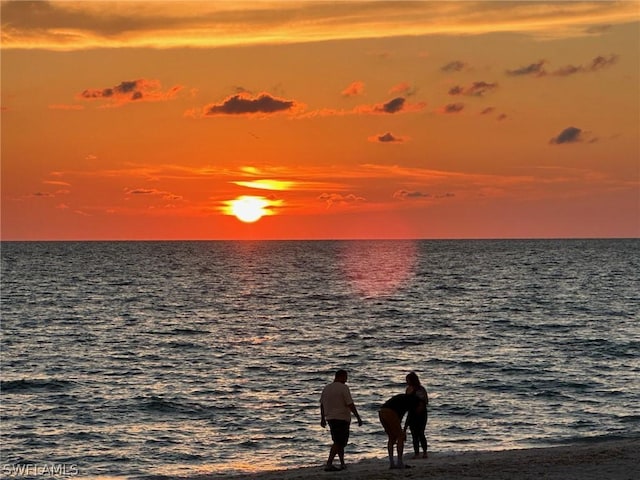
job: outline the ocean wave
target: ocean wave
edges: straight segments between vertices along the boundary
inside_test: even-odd
[[[17,380],[0,380],[0,391],[4,394],[13,394],[17,393],[24,394],[50,392],[57,392],[69,389],[74,387],[75,382],[67,380],[53,379],[21,379]]]
[[[200,418],[211,418],[218,412],[232,411],[238,408],[232,403],[220,406],[216,405],[205,405],[200,403],[177,400],[171,400],[154,396],[149,397],[138,397],[135,399],[136,407],[139,411],[182,416]]]

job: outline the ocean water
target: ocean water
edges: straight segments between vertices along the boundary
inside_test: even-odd
[[[640,239],[618,240],[179,242],[3,242],[1,248],[1,477],[16,477],[17,466],[27,468],[21,478],[42,478],[42,468],[54,476],[147,478],[215,472],[229,473],[324,464],[330,443],[329,433],[319,426],[319,393],[338,367],[348,369],[350,390],[366,424],[353,427],[346,461],[386,456],[386,438],[376,416],[380,403],[404,389],[404,376],[416,370],[431,396],[427,436],[432,451],[445,452],[542,446],[640,435]]]

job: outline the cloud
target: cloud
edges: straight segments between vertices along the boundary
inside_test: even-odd
[[[457,60],[447,63],[439,69],[443,72],[449,73],[453,72],[457,72],[461,71],[467,67],[467,63]]]
[[[170,100],[174,98],[183,87],[179,85],[172,87],[166,91],[162,91],[161,84],[158,80],[138,79],[139,80],[124,81],[116,86],[98,89],[87,89],[77,95],[77,99],[90,101],[93,100],[105,100],[110,104],[119,106],[127,103],[145,101],[149,101],[153,102]]]
[[[137,188],[132,189],[126,188],[125,193],[126,195],[143,196],[161,196],[163,199],[172,201],[183,200],[183,197],[169,192],[163,191],[157,189]]]
[[[450,89],[448,93],[453,96],[457,95],[478,96],[484,96],[488,92],[492,91],[498,87],[498,83],[490,83],[483,81],[475,81],[470,85],[466,87],[459,86],[455,86]]]
[[[505,74],[512,76],[542,76],[546,75],[546,71],[544,69],[545,60],[540,60],[540,61],[512,70],[507,70]]]
[[[404,97],[396,97],[384,103],[375,105],[373,107],[369,106],[361,106],[356,109],[358,113],[394,114],[402,112],[419,111],[426,107],[426,103],[420,102],[413,104],[409,104]]]
[[[320,200],[326,202],[328,208],[335,205],[347,205],[362,202],[367,200],[362,197],[358,196],[354,194],[346,194],[346,195],[334,193],[323,193],[317,198]]]
[[[359,105],[349,110],[345,110],[326,108],[313,111],[298,115],[298,118],[310,118],[336,116],[359,115],[381,115],[417,112],[423,110],[428,105],[424,102],[408,103],[404,97],[396,97],[386,102],[372,105]]]
[[[423,193],[418,191],[409,191],[402,189],[404,190],[399,190],[393,193],[393,198],[402,200],[420,198],[431,198],[431,194],[427,193]]]
[[[291,113],[303,108],[303,105],[293,100],[287,100],[278,98],[266,93],[262,93],[254,97],[247,93],[238,93],[227,98],[222,103],[207,105],[203,110],[203,116],[232,115],[269,115],[281,113]]]
[[[400,143],[405,141],[406,139],[402,137],[395,136],[389,132],[381,135],[375,135],[367,138],[369,141],[379,143]]]
[[[618,62],[618,55],[613,54],[608,57],[598,56],[593,59],[591,63],[587,68],[587,71],[597,71],[601,69],[612,65]]]
[[[138,188],[136,189],[128,189],[125,191],[127,194],[134,195],[153,195],[161,193],[158,190],[154,189],[148,189]]]
[[[243,181],[237,181],[231,182],[237,185],[255,189],[268,190],[279,191],[290,190],[294,188],[297,182],[289,181],[278,180],[268,179],[257,179],[259,180]]]
[[[393,198],[401,200],[421,199],[426,198],[434,198],[438,199],[445,198],[450,198],[456,196],[452,193],[447,193],[434,195],[429,193],[425,193],[418,191],[410,191],[402,189],[393,193]]]
[[[553,137],[550,141],[551,144],[560,144],[582,142],[582,129],[571,126],[566,128],[555,137]]]
[[[458,113],[462,111],[464,108],[464,104],[462,103],[452,103],[444,106],[439,109],[439,113],[450,114]]]
[[[583,65],[567,65],[554,70],[550,73],[545,69],[544,65],[550,62],[543,60],[512,70],[507,70],[506,74],[512,76],[529,76],[542,77],[547,75],[558,76],[567,76],[582,73],[592,73],[609,67],[617,63],[618,59],[618,55],[612,54],[606,57],[604,56],[596,56],[590,63]]]
[[[364,94],[364,88],[365,84],[361,81],[354,81],[347,87],[341,92],[342,96],[349,97],[358,96]]]
[[[30,197],[39,198],[52,198],[56,196],[52,193],[48,192],[43,192],[37,191],[39,192],[35,192],[29,195]]]
[[[605,24],[603,25],[594,25],[590,26],[585,29],[585,33],[589,34],[593,34],[597,35],[608,32],[614,27],[610,24]]]
[[[69,182],[53,180],[44,180],[43,182],[44,184],[62,186],[71,186],[71,184]]]
[[[388,93],[391,94],[403,94],[409,96],[416,94],[416,89],[407,82],[401,82],[390,89]]]
[[[496,111],[495,107],[487,107],[480,111],[480,115],[489,115],[493,113]],[[507,115],[503,113],[497,115],[496,120],[501,121],[506,119]]]
[[[638,21],[639,15],[636,2],[563,2],[561,6],[553,2],[407,2],[399,9],[395,2],[292,2],[283,0],[274,2],[70,2],[64,1],[50,2],[2,1],[2,48],[73,50],[100,48],[150,48],[217,47],[237,45],[297,43],[362,38],[385,38],[401,36],[481,34],[507,31],[549,37],[564,37],[594,34],[594,27]]]
[[[555,70],[551,75],[560,76],[567,76],[579,73],[590,73],[598,71],[616,64],[618,60],[618,56],[614,54],[607,57],[601,56],[595,57],[591,62],[585,65],[580,65],[576,66],[572,65],[568,65]]]
[[[306,119],[311,118],[337,116],[360,115],[376,115],[399,114],[422,111],[427,106],[426,102],[408,103],[402,96],[385,103],[370,105],[360,105],[349,110],[326,108],[312,111],[298,115],[298,118]]]
[[[397,97],[381,105],[376,106],[375,109],[377,111],[387,113],[392,113],[390,114],[396,113],[402,110],[406,101],[406,99],[402,97]]]

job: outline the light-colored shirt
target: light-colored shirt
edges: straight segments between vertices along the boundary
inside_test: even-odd
[[[337,381],[336,381],[329,384],[323,389],[320,400],[324,409],[325,417],[328,420],[338,420],[351,421],[351,411],[348,406],[354,403],[351,396],[349,388],[347,385]]]

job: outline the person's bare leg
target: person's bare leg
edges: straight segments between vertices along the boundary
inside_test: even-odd
[[[394,442],[390,437],[387,445],[388,449],[388,453],[390,464],[390,468],[395,468],[394,460],[393,459]]]
[[[331,466],[335,457],[335,456],[338,451],[338,446],[334,443],[331,447],[327,463],[327,466]]]
[[[345,446],[343,445],[339,445],[337,448],[337,452],[340,462],[342,468],[344,469],[345,467],[344,452],[345,454]]]
[[[403,463],[403,458],[404,440],[401,436],[398,440],[397,445],[398,459],[397,464],[398,468],[402,468],[404,466]]]

